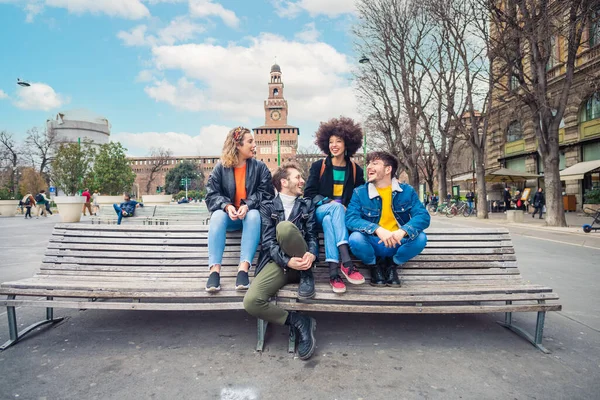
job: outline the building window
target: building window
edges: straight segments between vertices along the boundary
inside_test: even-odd
[[[591,96],[588,99],[585,103],[581,115],[581,122],[585,122],[600,118],[600,92],[596,92]]]
[[[552,36],[551,38],[550,49],[550,57],[548,61],[547,68],[545,69],[549,70],[553,68],[559,64],[560,62],[560,42],[557,37],[558,36]]]
[[[508,128],[507,135],[507,142],[512,142],[517,141],[523,139],[523,132],[521,124],[517,121],[512,121],[514,122],[511,122]]]
[[[589,32],[589,47],[593,47],[600,44],[600,7],[593,12],[590,25]]]
[[[513,72],[510,76],[509,81],[509,87],[510,91],[515,91],[519,88],[520,84],[519,83],[518,76],[514,73]]]

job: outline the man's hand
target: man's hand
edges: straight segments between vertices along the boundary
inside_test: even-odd
[[[239,209],[237,211],[237,217],[241,220],[243,220],[249,210],[248,206],[244,204],[245,205],[241,205]]]
[[[312,265],[312,263],[309,264],[303,257],[292,257],[288,263],[288,267],[297,270],[301,271],[309,269]]]
[[[377,243],[383,243],[387,248],[391,248],[395,246],[395,245],[399,243],[399,240],[395,237],[394,236],[394,232],[391,232],[384,228],[380,227],[375,231],[375,233],[380,239],[381,240]]]
[[[309,252],[306,252],[302,258],[304,261],[309,267],[310,268],[313,264],[316,259],[315,255]]]
[[[402,230],[403,229],[398,229],[392,233],[398,244],[401,244],[401,240],[407,235],[406,231]]]
[[[229,216],[231,220],[236,220],[238,219],[238,215],[234,205],[229,204],[231,205],[226,206],[225,210]]]

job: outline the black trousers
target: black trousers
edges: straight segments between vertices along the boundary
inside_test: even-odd
[[[543,206],[538,206],[540,207],[535,207],[534,212],[533,211],[532,217],[534,217],[536,213],[540,212],[539,213],[539,218],[542,219],[543,211]]]
[[[25,218],[27,218],[28,215],[31,219],[32,218],[31,213],[31,206],[27,207],[26,208]]]

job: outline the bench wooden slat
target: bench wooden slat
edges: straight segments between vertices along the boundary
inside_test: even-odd
[[[473,305],[437,306],[407,306],[387,305],[323,304],[295,303],[278,302],[279,306],[287,310],[304,311],[362,313],[408,314],[441,314],[464,313],[485,313],[508,312],[527,312],[550,311],[560,311],[562,306],[554,304],[518,305],[485,305],[477,306]]]

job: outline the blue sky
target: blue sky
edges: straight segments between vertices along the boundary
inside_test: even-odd
[[[112,126],[111,137],[123,143],[132,155],[147,155],[151,147],[167,147],[178,155],[218,154],[225,134],[230,127],[241,125],[256,127],[264,123],[263,101],[266,97],[270,66],[276,57],[281,67],[290,111],[289,123],[301,128],[301,146],[309,146],[319,121],[342,115],[358,118],[351,78],[352,69],[356,68],[357,58],[353,53],[350,29],[355,20],[353,0],[118,0],[0,0],[0,40],[4,60],[0,65],[0,128],[22,138],[28,128],[42,125],[60,111],[83,108],[108,118]],[[17,77],[32,83],[30,89],[16,86]]]

